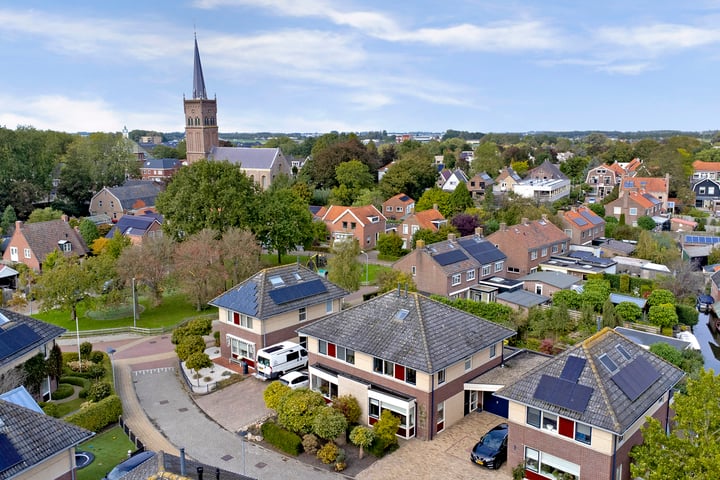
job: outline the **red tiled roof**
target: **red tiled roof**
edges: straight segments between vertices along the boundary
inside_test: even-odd
[[[437,232],[437,227],[432,221],[441,221],[446,219],[438,210],[430,209],[419,212],[414,213],[419,226],[424,229],[430,229]]]
[[[498,245],[503,252],[509,254],[504,250],[514,247],[525,249],[531,248],[536,248],[558,242],[569,240],[569,237],[559,228],[549,221],[545,220],[536,220],[524,224],[522,223],[508,227],[504,230],[498,230],[487,237],[488,241]]]
[[[597,224],[590,222],[586,216],[590,216],[600,222],[604,223],[603,219],[590,209],[586,207],[580,207],[573,211],[574,210],[567,211],[563,214],[564,218],[567,222],[572,223],[574,227],[583,230],[592,230]]]
[[[346,213],[348,213],[354,216],[364,225],[368,217],[377,216],[385,219],[384,215],[373,205],[354,207],[331,205],[322,213],[322,209],[318,212],[317,216],[321,217],[324,222],[335,222]]]
[[[699,160],[695,160],[692,164],[694,171],[707,171],[716,172],[720,171],[720,162],[707,162]]]
[[[624,178],[621,184],[621,189],[631,188],[625,185],[631,182],[634,188],[642,189],[648,192],[655,192],[662,191],[664,192],[668,190],[668,184],[665,177],[634,177]]]

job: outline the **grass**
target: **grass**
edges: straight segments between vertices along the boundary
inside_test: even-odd
[[[378,273],[384,271],[390,271],[393,269],[387,266],[375,264],[368,264],[368,283],[372,285],[376,284],[377,278]],[[361,283],[365,283],[365,265],[363,265],[361,277]]]
[[[102,478],[118,464],[126,459],[128,450],[135,451],[135,447],[119,425],[96,435],[86,442],[78,446],[76,450],[87,451],[95,455],[94,461],[86,467],[77,471],[76,480],[96,480]]]

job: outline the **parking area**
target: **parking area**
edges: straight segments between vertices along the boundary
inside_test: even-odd
[[[511,468],[505,462],[499,470],[490,470],[471,463],[469,453],[482,434],[506,419],[486,412],[474,412],[439,434],[433,441],[428,442],[417,440],[402,441],[399,450],[374,463],[355,477],[360,480],[405,479],[435,479],[442,478],[465,479],[492,479],[507,480],[511,479]],[[272,412],[265,408],[262,393],[268,383],[248,376],[244,381],[213,393],[195,398],[196,403],[209,416],[226,429],[233,432],[243,429],[251,422]]]

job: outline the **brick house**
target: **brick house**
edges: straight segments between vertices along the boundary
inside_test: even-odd
[[[562,478],[590,480],[630,480],[630,449],[643,441],[640,429],[650,415],[666,426],[671,416],[670,404],[673,388],[685,376],[682,371],[619,333],[607,328],[540,365],[520,379],[497,391],[496,396],[509,400],[508,465],[525,465],[525,479],[543,480],[565,474]]]
[[[299,341],[296,332],[299,325],[309,323],[341,309],[342,299],[348,292],[327,280],[311,270],[300,265],[292,264],[262,270],[209,302],[213,306],[218,307],[219,319],[218,329],[221,335],[221,357],[239,365],[243,360],[253,369],[255,364],[257,350],[286,340]]]
[[[413,236],[419,229],[426,229],[435,232],[437,232],[441,226],[447,224],[447,221],[437,208],[433,208],[424,211],[412,213],[403,218],[402,222],[398,227],[397,233],[403,240],[403,249],[410,248]]]
[[[479,406],[479,392],[465,388],[466,383],[502,363],[504,340],[513,336],[515,331],[435,301],[418,293],[399,290],[384,294],[298,329],[298,334],[307,340],[311,389],[321,392],[328,401],[337,396],[352,395],[358,400],[362,411],[360,422],[369,426],[377,422],[383,410],[388,410],[401,419],[398,437],[432,440],[436,434],[456,423]]]
[[[605,220],[587,207],[581,206],[564,212],[561,216],[564,227],[564,231],[571,239],[571,244],[578,245],[584,245],[592,243],[592,241],[598,238],[604,237],[605,231]]]
[[[628,192],[628,193],[605,205],[606,216],[612,216],[618,219],[624,214],[625,218],[625,223],[633,226],[637,226],[637,218],[644,216],[654,216],[659,215],[662,211],[662,201],[648,193]]]
[[[668,174],[664,177],[624,177],[621,182],[619,190],[619,197],[623,196],[627,193],[646,193],[651,195],[660,201],[662,210],[667,210],[669,197],[670,175]]]
[[[383,214],[385,215],[386,219],[393,220],[398,220],[412,213],[415,207],[415,201],[410,197],[403,193],[400,193],[383,202],[382,207]]]
[[[539,264],[550,258],[550,256],[566,252],[569,247],[570,238],[543,215],[543,219],[534,221],[523,218],[520,224],[509,227],[504,223],[500,224],[500,229],[487,237],[488,241],[499,248],[507,256],[506,265],[506,272],[505,276],[512,279],[521,277],[537,271]]]
[[[385,232],[386,224],[386,217],[373,205],[351,207],[331,205],[320,209],[315,216],[325,222],[333,242],[339,240],[341,241],[354,238],[358,241],[361,249],[371,249],[375,248],[379,235]]]
[[[618,163],[603,164],[589,170],[587,174],[585,183],[591,187],[591,191],[588,192],[588,196],[594,197],[599,201],[612,192],[617,185],[619,185],[623,176],[633,176],[634,172],[628,172]]]
[[[502,193],[511,192],[514,190],[514,186],[522,181],[522,178],[510,167],[503,167],[499,175],[495,178],[493,188],[493,193],[502,194]]]
[[[182,161],[177,159],[169,158],[164,158],[162,159],[149,159],[145,160],[140,168],[141,178],[147,181],[168,181],[182,166]]]
[[[41,271],[43,262],[49,253],[56,251],[60,251],[66,256],[76,255],[82,257],[89,253],[89,249],[80,235],[68,222],[67,215],[61,219],[27,224],[20,221],[15,221],[15,229],[9,241],[3,256],[3,261],[10,262],[23,263],[36,272]]]
[[[104,187],[91,198],[89,209],[91,215],[99,215],[103,214],[109,216],[114,223],[126,214],[133,214],[137,212],[142,212],[150,208],[154,208],[156,199],[162,188],[160,183],[153,181],[127,181],[124,185],[115,187]]]
[[[129,238],[134,245],[140,244],[147,238],[161,237],[163,235],[161,219],[163,218],[159,215],[147,214],[149,215],[125,215],[119,219],[117,223],[114,224],[105,237],[109,239],[114,237],[117,232]]]
[[[478,235],[471,235],[457,239],[454,234],[449,234],[447,240],[426,246],[422,240],[418,241],[414,250],[394,263],[393,268],[412,275],[418,290],[430,294],[435,294],[453,298],[475,298],[480,292],[473,292],[482,280],[503,274],[506,255],[491,242]]]
[[[480,199],[484,197],[485,193],[488,189],[491,189],[494,184],[494,180],[485,172],[481,172],[476,174],[471,178],[470,178],[467,184],[467,188],[471,195],[475,199]]]
[[[254,182],[259,185],[262,190],[266,190],[277,176],[283,174],[290,176],[292,174],[290,163],[279,148],[258,148],[236,147],[222,147],[214,146],[209,154],[208,159],[216,161],[221,161],[226,160],[234,164],[239,165],[243,172]]]

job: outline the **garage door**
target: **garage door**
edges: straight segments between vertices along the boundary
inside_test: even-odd
[[[505,418],[509,417],[508,416],[508,400],[497,397],[491,392],[483,392],[483,410]]]

